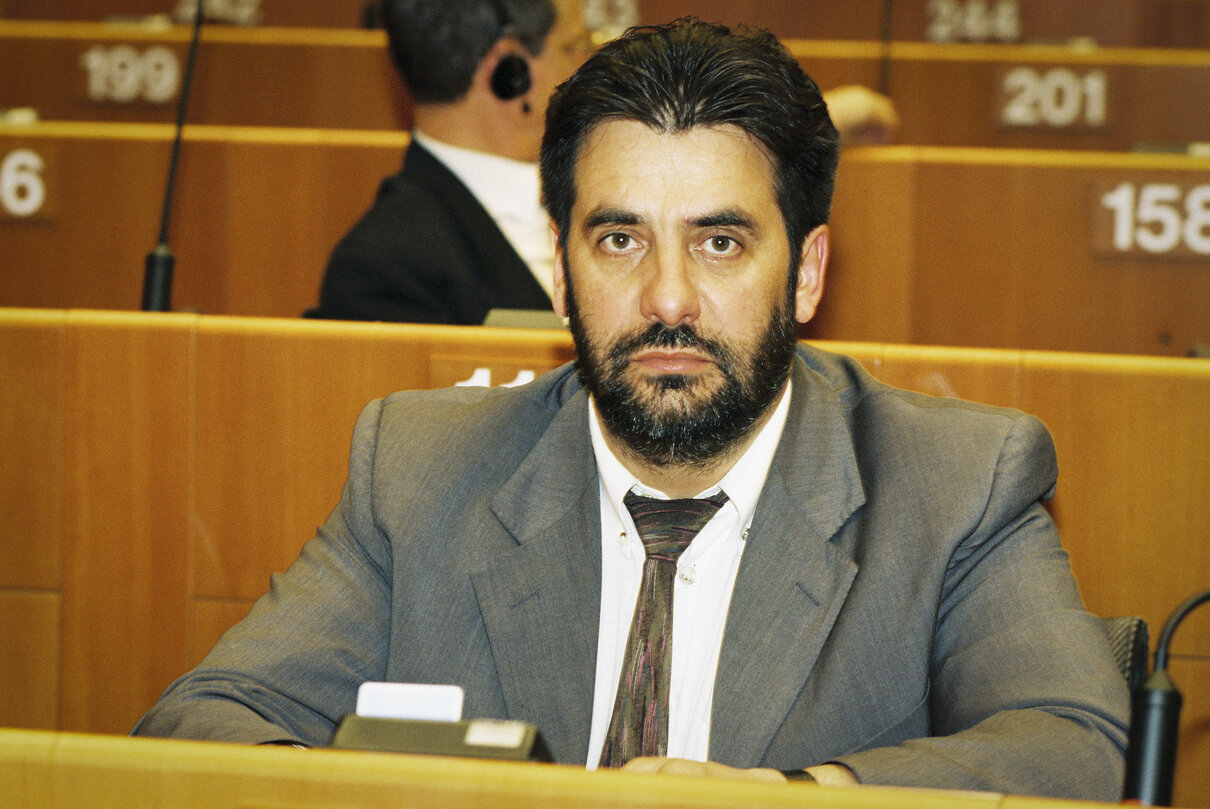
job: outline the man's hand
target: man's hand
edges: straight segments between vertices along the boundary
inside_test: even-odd
[[[677,758],[641,757],[632,760],[622,767],[623,771],[633,772],[715,777],[771,783],[784,783],[787,779],[780,771],[768,768],[741,769],[709,761],[703,762]],[[819,784],[831,785],[850,785],[858,783],[851,772],[841,765],[827,764],[806,768]]]
[[[807,772],[820,784],[831,786],[849,786],[859,784],[853,772],[843,765],[837,764],[824,764],[806,768]]]

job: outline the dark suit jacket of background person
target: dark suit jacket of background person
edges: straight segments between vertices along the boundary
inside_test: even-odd
[[[728,614],[712,709],[710,759],[738,767],[798,768],[834,759],[850,767],[862,782],[1119,799],[1129,706],[1125,684],[1113,661],[1100,620],[1084,610],[1053,523],[1039,500],[1051,492],[1057,473],[1053,444],[1039,420],[1017,412],[900,391],[872,379],[855,361],[802,345],[795,362],[790,414],[751,525]],[[599,615],[601,554],[598,475],[588,429],[587,396],[570,364],[522,387],[403,392],[368,405],[357,423],[343,498],[298,560],[195,670],[172,685],[136,729],[136,733],[247,742],[290,741],[322,746],[366,679],[457,684],[464,688],[466,718],[516,718],[536,724],[557,761],[584,764],[589,746]]]
[[[402,171],[383,180],[374,204],[335,248],[324,273],[318,306],[306,312],[304,316],[333,319],[480,325],[490,309],[551,309],[551,301],[493,219],[463,183],[432,154],[413,141],[406,151]]]

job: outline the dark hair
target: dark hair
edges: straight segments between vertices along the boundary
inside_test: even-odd
[[[603,47],[551,96],[540,158],[543,203],[563,237],[568,233],[575,196],[574,169],[584,138],[598,124],[612,120],[637,120],[658,132],[679,133],[697,126],[736,125],[761,144],[772,161],[776,196],[783,217],[795,266],[807,232],[828,220],[840,142],[818,88],[771,33],[744,28],[734,30],[687,17],[664,26],[636,27]]]
[[[456,101],[469,90],[476,69],[491,48],[505,33],[518,39],[530,54],[539,55],[556,19],[556,9],[552,0],[381,0],[383,24],[387,31],[390,55],[415,101],[423,103]]]

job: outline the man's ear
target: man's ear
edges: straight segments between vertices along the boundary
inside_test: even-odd
[[[804,238],[798,270],[798,277],[795,289],[795,318],[798,323],[804,324],[812,318],[822,297],[830,244],[830,231],[826,224],[815,228]]]
[[[567,311],[566,290],[567,292],[565,251],[563,241],[555,224],[552,221],[551,225],[554,241],[553,290],[552,302],[554,310],[559,316],[564,318],[568,316]]]

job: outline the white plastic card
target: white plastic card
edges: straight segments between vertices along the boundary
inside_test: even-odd
[[[459,721],[461,717],[464,694],[461,687],[452,685],[442,685],[386,682],[365,682],[359,688],[356,709],[357,715],[367,717],[435,721]]]

